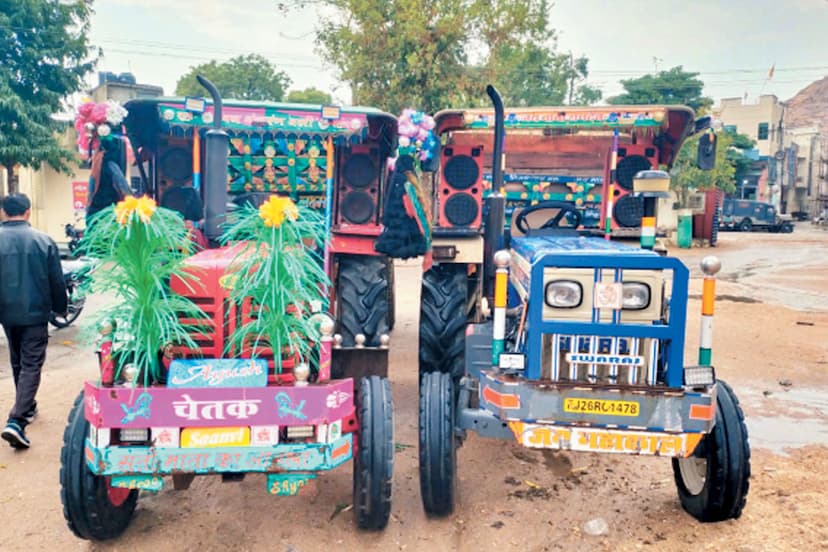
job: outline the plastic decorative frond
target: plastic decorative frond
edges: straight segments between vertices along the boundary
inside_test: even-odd
[[[235,354],[243,350],[252,350],[254,355],[264,349],[272,349],[277,371],[281,370],[280,360],[283,355],[308,359],[311,349],[311,340],[318,339],[318,331],[310,321],[311,305],[324,299],[324,290],[329,282],[323,268],[322,252],[325,238],[323,217],[312,209],[295,205],[290,199],[277,196],[272,197],[258,208],[247,207],[239,212],[233,224],[226,229],[223,239],[225,243],[238,242],[242,244],[229,269],[235,275],[229,297],[238,305],[250,300],[255,314],[251,319],[236,329],[229,339],[227,354]]]
[[[176,277],[188,284],[195,277],[183,270],[183,261],[193,253],[193,245],[181,216],[176,212],[156,206],[154,201],[147,197],[136,198],[131,196],[115,205],[102,210],[92,218],[81,243],[82,252],[94,261],[91,277],[90,291],[114,294],[114,301],[87,322],[87,336],[91,337],[103,320],[115,321],[114,356],[117,360],[116,377],[125,364],[133,364],[143,376],[145,385],[162,377],[159,354],[168,343],[197,348],[191,336],[194,327],[182,325],[179,317],[199,320],[206,317],[202,310],[188,299],[171,292],[169,285],[171,278]]]

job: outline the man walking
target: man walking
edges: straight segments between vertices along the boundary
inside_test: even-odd
[[[25,194],[12,194],[2,199],[3,222],[0,226],[0,318],[8,343],[16,395],[7,423],[0,436],[16,448],[28,448],[31,444],[25,434],[25,426],[35,418],[37,411],[35,398],[40,383],[42,366],[45,360],[48,337],[48,320],[51,312],[65,313],[67,309],[67,295],[57,246],[50,237],[32,228],[29,223],[31,202]]]

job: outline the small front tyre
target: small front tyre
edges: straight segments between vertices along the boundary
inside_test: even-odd
[[[716,423],[711,433],[704,437],[691,457],[673,459],[673,471],[682,507],[695,518],[703,522],[713,522],[739,518],[745,505],[749,487],[750,469],[750,453],[747,430],[738,400],[729,385],[719,379],[718,384]]]
[[[419,406],[419,464],[421,495],[424,509],[428,515],[438,517],[449,515],[454,510],[456,493],[456,440],[454,435],[455,407],[456,402],[454,384],[451,374],[444,372],[429,372],[421,375]]]
[[[116,538],[124,532],[131,521],[138,500],[138,491],[120,488],[110,487],[109,478],[93,474],[87,465],[85,455],[85,444],[89,429],[89,424],[84,415],[84,395],[82,391],[70,412],[61,451],[60,484],[64,516],[72,532],[80,538],[99,541]]]
[[[354,477],[353,500],[355,507],[357,524],[361,529],[380,530],[385,528],[389,520],[391,505],[394,450],[393,423],[393,404],[389,380],[377,376],[370,376],[360,380],[357,398],[357,412],[359,423],[358,439],[354,461]]]

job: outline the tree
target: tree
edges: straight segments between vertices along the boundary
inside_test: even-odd
[[[467,58],[464,46],[471,21],[463,0],[401,0],[394,2],[383,0],[327,0],[327,4],[334,8],[335,15],[324,18],[317,34],[317,47],[321,54],[339,69],[340,78],[351,86],[353,103],[380,106],[397,113],[406,105],[432,111],[457,101],[463,95],[458,83],[464,78]]]
[[[327,105],[332,103],[331,95],[315,88],[307,88],[303,90],[293,90],[288,93],[287,101],[293,103],[316,104]]]
[[[282,101],[291,80],[285,72],[279,70],[264,57],[258,54],[250,54],[235,57],[226,62],[220,63],[215,60],[190,68],[190,71],[181,77],[176,84],[176,94],[182,96],[204,96],[206,91],[196,80],[197,75],[203,75],[216,85],[223,98],[259,101]]]
[[[750,161],[745,155],[745,150],[753,148],[755,143],[747,136],[726,131],[717,133],[716,156],[715,167],[709,171],[703,171],[696,166],[696,160],[700,135],[688,139],[683,145],[671,170],[671,185],[678,196],[678,202],[682,207],[687,205],[690,193],[697,190],[719,189],[727,193],[735,190],[735,176],[737,168]]]
[[[668,70],[659,72],[655,75],[648,74],[638,78],[621,80],[625,93],[607,99],[608,103],[615,105],[662,104],[686,105],[694,109],[697,113],[709,109],[713,104],[713,100],[702,95],[704,83],[697,78],[699,73],[685,72],[681,65]]]
[[[61,147],[56,134],[63,126],[51,117],[61,110],[63,98],[81,89],[82,79],[94,66],[87,37],[92,2],[59,0],[0,0],[0,162],[7,172],[9,193],[18,192],[18,179],[13,168],[17,166],[39,168],[44,162],[60,171],[68,171],[67,162],[73,159],[73,153]]]
[[[558,57],[563,60],[565,65],[563,69],[563,73],[567,82],[567,98],[566,103],[569,105],[588,105],[599,101],[602,97],[602,91],[585,83],[588,76],[588,60],[584,55],[576,58],[571,53],[567,56],[563,55]]]
[[[381,106],[395,113],[406,107],[416,107],[431,112],[448,107],[488,105],[489,101],[485,94],[485,84],[492,83],[498,87],[507,105],[561,104],[567,94],[567,78],[562,60],[555,50],[555,33],[549,22],[550,3],[546,0],[382,0],[323,0],[335,13],[323,19],[317,37],[317,49],[339,69],[340,78],[351,86],[355,103]]]

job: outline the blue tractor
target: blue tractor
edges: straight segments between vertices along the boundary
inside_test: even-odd
[[[718,521],[740,517],[749,488],[750,453],[743,413],[731,387],[717,378],[709,359],[709,331],[703,330],[699,365],[689,366],[684,359],[689,270],[681,261],[646,249],[607,240],[593,230],[579,228],[580,213],[572,204],[544,201],[522,211],[514,225],[525,227],[523,235],[503,235],[504,198],[493,192],[488,199],[485,238],[493,263],[489,274],[484,264],[482,280],[491,282],[492,296],[481,295],[478,317],[466,323],[462,335],[462,374],[448,370],[427,370],[421,363],[419,413],[419,465],[422,501],[427,514],[440,517],[454,511],[456,494],[456,450],[470,430],[489,438],[513,439],[529,448],[670,456],[682,508],[700,521]],[[503,145],[503,107],[495,88],[488,87],[496,112],[495,149]],[[708,133],[700,150],[700,167],[708,166],[715,138]],[[497,191],[502,151],[494,150],[493,184]],[[703,124],[697,124],[689,133],[703,130]],[[707,273],[714,274],[718,267],[706,266]],[[446,342],[447,352],[458,344]]]

